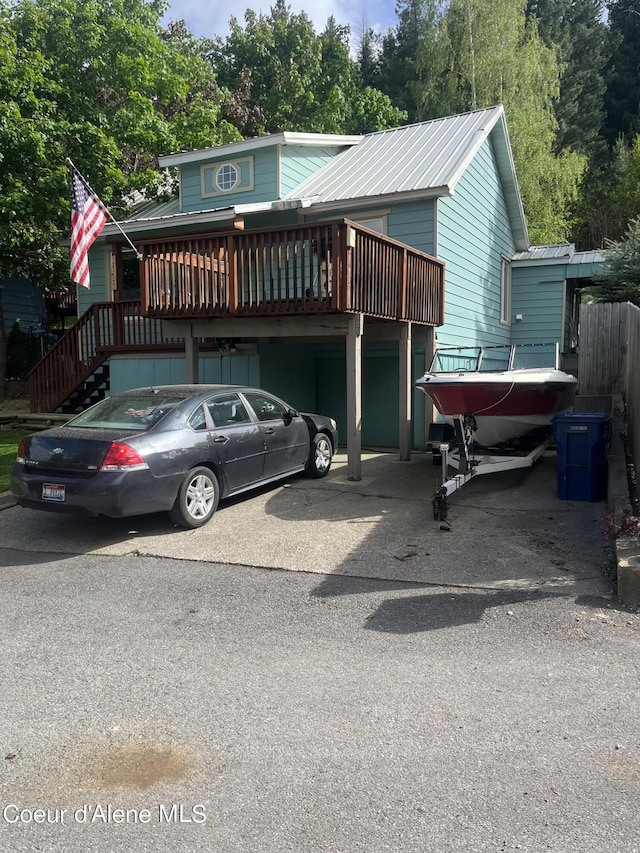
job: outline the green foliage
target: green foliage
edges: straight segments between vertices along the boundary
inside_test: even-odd
[[[441,73],[443,69],[443,52],[440,42],[441,4],[436,0],[398,0],[396,10],[398,25],[386,34],[383,40],[378,73],[381,87],[391,98],[393,102],[407,112],[409,121],[416,121],[448,114],[449,105],[440,102]]]
[[[11,5],[0,0],[0,272],[19,273],[40,286],[58,286],[68,279],[68,251],[59,245],[69,231],[70,211],[69,173],[64,157],[70,156],[103,200],[117,212],[124,210],[123,197],[134,188],[154,193],[163,178],[157,167],[157,155],[185,147],[201,147],[239,138],[236,130],[219,117],[226,94],[218,88],[211,66],[200,55],[200,44],[179,26],[164,32],[159,23],[167,5],[159,0],[19,0]]]
[[[607,116],[606,135],[612,145],[620,135],[633,136],[640,131],[640,78],[637,71],[640,66],[640,11],[637,0],[608,0],[608,23],[612,46],[612,53],[608,69],[605,105]]]
[[[243,28],[235,17],[231,19],[229,37],[211,42],[208,54],[220,81],[232,94],[224,115],[247,137],[289,130],[324,133],[341,132],[356,133],[396,126],[406,118],[383,94],[361,85],[358,67],[349,54],[349,29],[338,26],[331,17],[322,34],[316,35],[312,22],[304,12],[293,14],[283,0],[278,0],[267,15],[247,10]]]
[[[572,225],[572,212],[587,159],[571,150],[557,150],[558,125],[554,112],[554,101],[558,97],[560,72],[555,49],[545,45],[538,34],[536,24],[525,17],[526,0],[449,0],[445,4],[430,0],[403,0],[398,7],[399,24],[384,40],[381,64],[381,78],[385,83],[385,90],[418,118],[433,118],[503,104],[507,117],[515,165],[532,240],[541,244],[568,240]]]
[[[640,306],[640,216],[631,221],[622,240],[609,242],[605,254],[605,268],[606,276],[592,293],[596,300],[602,302],[613,302],[628,301]]]
[[[610,43],[608,30],[602,19],[604,3],[599,0],[528,0],[527,16],[536,22],[540,35],[546,46],[556,50],[560,69],[559,94],[553,105],[558,127],[556,144],[558,149],[568,148],[590,156],[601,148],[600,132],[604,121],[605,68],[610,56]]]
[[[22,438],[29,434],[21,430],[4,430],[0,432],[0,493],[8,491],[10,487],[10,474],[14,465],[19,444]]]

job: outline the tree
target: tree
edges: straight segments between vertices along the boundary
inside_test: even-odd
[[[159,0],[20,0],[10,3],[0,0],[0,275],[18,273],[44,289],[62,287],[69,281],[68,250],[60,246],[69,233],[70,211],[69,171],[64,158],[70,156],[103,200],[116,211],[125,209],[124,196],[134,188],[154,193],[164,177],[157,168],[156,155],[181,148],[216,144],[239,138],[235,128],[220,120],[220,109],[226,95],[218,87],[210,65],[199,55],[200,44],[177,26],[164,33],[159,22],[166,6]],[[6,356],[0,339],[0,362],[4,365]]]
[[[449,0],[439,21],[439,33],[435,42],[440,55],[440,69],[424,92],[424,102],[434,107],[434,90],[439,98],[440,115],[484,108],[500,103],[505,107],[516,170],[530,229],[530,237],[536,244],[566,241],[572,226],[572,208],[577,196],[587,159],[570,150],[558,150],[554,103],[559,91],[559,70],[555,51],[542,43],[535,22],[525,17],[526,0],[494,0],[489,4],[481,0]]]
[[[528,0],[527,17],[536,21],[539,33],[545,45],[556,51],[560,71],[559,94],[554,103],[554,111],[558,125],[556,141],[557,150],[568,148],[590,156],[602,145],[600,135],[604,120],[605,68],[610,56],[610,42],[607,28],[602,19],[604,6],[603,0]]]
[[[439,24],[442,4],[435,0],[398,0],[396,7],[398,23],[395,29],[389,31],[383,39],[379,68],[380,87],[391,99],[395,105],[406,111],[410,122],[433,117],[433,101],[437,102],[436,80],[439,76],[441,55],[438,44]],[[447,114],[438,111],[436,106],[435,113],[440,115]]]
[[[317,36],[310,18],[303,12],[293,15],[283,0],[278,0],[267,15],[246,10],[244,27],[233,17],[230,22],[230,32],[226,39],[219,37],[210,43],[208,55],[220,83],[231,91],[231,101],[225,115],[238,126],[244,136],[253,136],[290,130],[322,133],[333,132],[359,133],[395,126],[406,117],[381,93],[360,85],[357,65],[349,56],[349,29],[340,26],[330,17],[323,33]]]
[[[607,114],[607,138],[612,145],[620,135],[631,135],[640,132],[640,78],[638,71],[640,64],[640,5],[637,0],[608,0],[608,23],[613,46],[611,59],[608,68],[608,84],[605,102],[605,107]]]
[[[629,301],[640,306],[640,216],[629,222],[625,235],[622,240],[609,242],[605,255],[605,269],[606,275],[592,292],[597,301],[604,302],[612,302]]]
[[[70,156],[106,203],[122,210],[123,197],[134,188],[154,192],[163,177],[157,167],[157,155],[183,147],[203,146],[239,138],[236,130],[218,119],[224,95],[218,87],[210,66],[198,54],[198,43],[185,33],[163,33],[159,23],[165,5],[157,0],[22,0],[10,6],[0,0],[0,212],[0,272],[18,272],[40,286],[58,286],[68,280],[66,253],[58,245],[67,234],[70,217],[70,189],[65,157]]]
[[[380,84],[380,67],[381,37],[371,28],[365,26],[359,41],[356,60],[362,85],[374,88],[379,88]]]

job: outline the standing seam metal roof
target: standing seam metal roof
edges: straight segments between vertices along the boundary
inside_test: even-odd
[[[499,106],[483,110],[378,132],[367,135],[358,143],[337,155],[333,160],[291,192],[287,198],[317,197],[319,203],[343,201],[446,188],[450,193],[480,145],[503,115],[503,108]]]

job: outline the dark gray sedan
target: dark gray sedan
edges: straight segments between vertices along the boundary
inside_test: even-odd
[[[286,403],[261,389],[226,385],[185,385],[141,388],[113,395],[70,420],[67,424],[31,435],[22,440],[11,476],[11,490],[21,506],[42,510],[117,517],[168,511],[172,520],[181,527],[196,528],[206,523],[215,512],[219,500],[302,471],[315,478],[327,475],[337,446],[336,422],[331,418],[299,412]]]

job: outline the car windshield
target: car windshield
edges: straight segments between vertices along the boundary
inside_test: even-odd
[[[113,429],[121,429],[145,431],[160,420],[164,415],[182,401],[174,396],[170,397],[159,394],[116,396],[107,398],[68,422],[67,426],[74,428]]]

